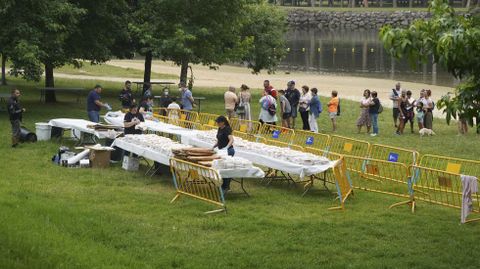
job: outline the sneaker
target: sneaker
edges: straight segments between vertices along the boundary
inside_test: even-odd
[[[377,136],[377,134],[376,133],[372,133],[372,134],[369,135],[373,137]]]

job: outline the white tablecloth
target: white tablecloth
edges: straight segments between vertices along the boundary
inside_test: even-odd
[[[112,145],[130,152],[143,157],[147,159],[152,160],[165,165],[169,165],[170,156],[160,152],[150,149],[128,142],[124,141],[120,138],[115,140]],[[222,169],[218,170],[219,174],[222,178],[264,178],[265,174],[260,168],[253,166],[255,167],[243,169]]]
[[[84,133],[88,133],[94,135],[98,138],[102,139],[108,137],[108,132],[106,131],[97,131],[91,128],[86,127],[89,125],[94,125],[97,123],[81,119],[61,118],[57,119],[53,119],[48,122],[49,125],[52,126],[61,128],[65,128],[77,130]]]
[[[271,157],[267,155],[262,155],[244,150],[240,148],[235,148],[235,156],[244,158],[249,160],[253,163],[257,165],[263,166],[288,173],[294,175],[298,175],[300,178],[321,173],[331,168],[333,168],[336,163],[335,161],[330,161],[329,163],[322,165],[301,165],[286,161]],[[182,136],[182,144],[190,145],[198,147],[202,147],[211,148],[213,145],[200,140],[194,136]]]
[[[323,165],[301,165],[286,161],[277,159],[269,156],[251,152],[237,148],[235,148],[235,156],[244,158],[250,160],[252,163],[288,173],[294,175],[298,175],[300,178],[321,173],[333,167],[336,162],[332,161]],[[203,131],[191,130],[174,125],[146,120],[145,124],[149,130],[161,132],[178,135],[180,136],[182,144],[209,148],[213,147],[213,145],[202,141],[197,138],[197,133]],[[108,112],[104,119],[111,124],[116,124],[113,122],[119,122],[118,118],[121,118],[123,123],[123,113],[119,112]]]
[[[180,127],[176,125],[150,120],[145,120],[144,125],[149,131],[161,132],[181,136],[190,136],[195,135],[198,131]],[[125,114],[119,111],[115,112],[108,112],[104,117],[104,121],[112,125],[119,126],[123,126],[124,118]]]

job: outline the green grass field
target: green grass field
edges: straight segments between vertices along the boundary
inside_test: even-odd
[[[76,68],[72,65],[66,65],[60,68],[55,70],[56,72],[73,75],[99,76],[108,77],[120,77],[139,78],[143,78],[143,71],[138,69],[126,68],[119,67],[106,64],[97,64],[93,65],[88,62],[83,62],[81,68]],[[178,76],[168,74],[164,74],[152,72],[151,77],[153,79],[177,79]]]
[[[182,198],[174,204],[168,203],[174,197],[174,188],[167,170],[162,175],[146,179],[143,166],[139,172],[126,172],[117,164],[106,170],[63,168],[51,164],[50,159],[61,144],[54,141],[23,144],[17,149],[10,149],[10,125],[3,111],[0,149],[2,153],[0,185],[0,268],[478,268],[478,259],[475,254],[480,251],[478,240],[479,223],[459,225],[460,211],[420,202],[414,215],[405,206],[388,210],[388,206],[403,199],[361,191],[347,201],[347,211],[327,211],[329,207],[336,205],[335,195],[317,187],[301,198],[302,189],[279,183],[266,188],[256,180],[247,181],[247,189],[252,197],[238,196],[239,186],[233,185],[234,193],[227,198],[228,214],[204,215],[213,206],[188,198]],[[356,134],[355,121],[360,109],[356,103],[343,100],[338,134],[380,143],[415,149],[423,153],[431,153],[478,159],[479,136],[472,134],[462,137],[456,136],[456,126],[446,126],[443,120],[435,119],[434,125],[437,137],[421,138],[415,133],[395,137],[389,110],[380,115],[380,137],[371,138],[365,134]],[[23,102],[28,111],[24,116],[26,126],[33,129],[34,123],[58,117],[86,118],[85,103],[77,104],[73,96],[58,95],[59,103],[51,105],[39,104],[39,93],[34,90],[35,84],[11,79],[23,92]],[[202,105],[202,112],[223,113],[223,89],[196,88],[194,95],[208,98]],[[99,82],[106,88],[103,95],[114,108],[119,106],[116,96],[122,84]],[[92,87],[88,81],[72,80],[57,80],[56,86]],[[328,133],[330,129],[326,115],[321,115],[320,127]],[[10,87],[0,87],[0,92],[9,92]],[[260,91],[256,89],[254,99],[258,98]],[[253,111],[259,110],[255,103]],[[63,143],[72,146],[71,142]]]

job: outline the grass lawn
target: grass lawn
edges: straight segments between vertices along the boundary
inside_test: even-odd
[[[105,170],[63,168],[51,164],[50,159],[61,144],[53,141],[22,145],[17,149],[10,149],[10,125],[3,114],[0,132],[2,159],[0,165],[0,268],[478,268],[478,259],[474,254],[479,252],[478,235],[480,224],[459,225],[460,211],[420,202],[416,213],[412,215],[406,206],[388,210],[388,205],[403,199],[358,190],[353,199],[347,200],[347,211],[327,211],[328,207],[335,205],[334,195],[317,187],[302,198],[302,190],[280,183],[267,187],[254,180],[246,182],[251,197],[233,194],[227,198],[228,214],[204,215],[213,206],[188,198],[182,198],[174,204],[168,203],[174,197],[174,189],[167,171],[161,176],[146,178],[142,172],[126,172],[117,164]],[[356,134],[355,121],[359,112],[358,103],[343,100],[338,134],[380,143],[416,149],[422,153],[431,153],[478,159],[480,137],[473,134],[458,138],[455,126],[447,126],[443,120],[435,119],[434,126],[437,136],[425,138],[410,134],[398,137],[393,134],[390,112],[386,110],[380,117],[380,137],[371,138],[365,134]],[[58,117],[73,117],[86,118],[85,103],[77,104],[73,96],[59,95],[57,104],[41,104],[33,83],[11,79],[23,92],[23,102],[28,111],[25,115],[25,125],[33,129],[34,123]],[[196,88],[193,95],[206,97],[202,112],[223,113],[223,89]],[[117,94],[122,85],[116,83],[100,82],[106,89],[102,96],[118,109]],[[57,80],[57,86],[93,87],[82,80]],[[321,115],[320,126],[323,130],[331,130],[326,115]],[[256,89],[253,100],[258,100],[260,91]],[[10,88],[0,87],[0,92],[7,92]],[[258,104],[254,104],[253,112],[258,112]],[[237,185],[233,185],[234,193],[240,189]]]
[[[143,78],[143,71],[141,70],[130,68],[124,68],[110,65],[106,64],[99,64],[93,65],[88,62],[84,62],[80,68],[76,68],[72,65],[66,65],[62,67],[55,70],[57,72],[66,74],[77,75],[97,76],[112,77]],[[179,77],[174,75],[168,74],[164,74],[152,72],[151,77],[153,79],[176,79]]]

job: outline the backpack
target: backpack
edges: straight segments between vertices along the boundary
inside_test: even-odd
[[[383,107],[381,103],[379,103],[378,112],[378,114],[381,114],[383,111]]]
[[[266,109],[271,116],[274,116],[276,113],[276,107],[275,103],[270,102],[270,101],[268,97],[266,98],[267,104]]]

